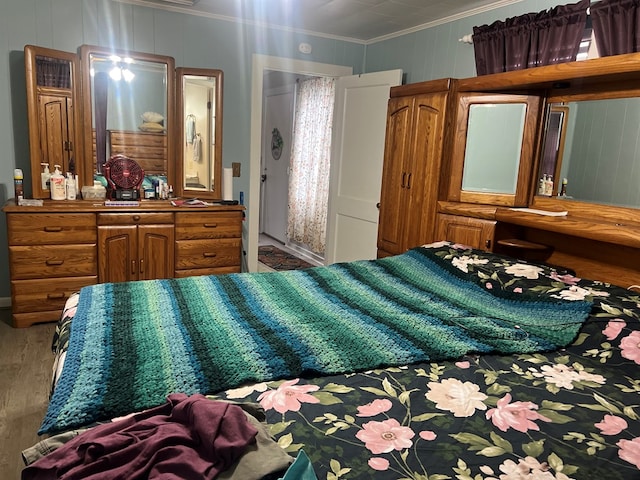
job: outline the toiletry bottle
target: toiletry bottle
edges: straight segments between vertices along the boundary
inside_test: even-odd
[[[53,173],[50,178],[50,184],[51,200],[65,200],[66,198],[65,178],[60,171],[60,166],[55,164],[55,169]]]
[[[21,169],[14,169],[14,181],[15,201],[17,205],[24,196],[23,173]]]
[[[567,188],[568,180],[567,178],[563,178],[559,195],[562,196],[566,196],[567,192]]]
[[[49,190],[50,188],[50,180],[51,174],[49,168],[49,164],[47,163],[41,163],[41,164],[44,168],[43,172],[41,174],[41,188],[44,190]]]
[[[538,188],[538,195],[544,195],[546,190],[546,181],[547,175],[545,174],[540,178]]]
[[[553,194],[553,177],[550,175],[548,175],[545,187],[545,195],[550,196],[554,195]]]
[[[66,199],[69,200],[76,200],[77,195],[76,188],[76,184],[75,179],[71,173],[67,173],[66,186]]]

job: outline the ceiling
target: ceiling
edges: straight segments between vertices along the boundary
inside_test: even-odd
[[[115,0],[123,3],[136,4],[235,21],[241,21],[253,24],[264,24],[292,30],[332,37],[342,38],[365,43],[444,23],[517,2],[522,0],[194,0]]]

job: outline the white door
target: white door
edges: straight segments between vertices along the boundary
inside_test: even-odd
[[[334,109],[334,125],[333,132],[325,264],[363,259],[374,259],[377,253],[378,203],[380,197],[387,109],[390,87],[401,84],[402,74],[401,69],[339,78],[336,87],[336,101]]]
[[[285,244],[288,216],[288,177],[291,148],[293,115],[294,87],[290,86],[273,89],[265,93],[264,118],[263,123],[264,127],[262,155],[263,157],[261,177],[262,196],[261,217],[262,232]],[[273,142],[283,146],[280,148],[272,148]]]

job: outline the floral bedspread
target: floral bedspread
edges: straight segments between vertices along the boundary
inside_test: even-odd
[[[525,263],[447,243],[432,244],[439,254],[486,288],[569,299],[592,299],[594,310],[574,344],[565,350],[544,354],[501,356],[468,356],[453,362],[429,363],[314,379],[297,379],[259,384],[226,392],[217,398],[259,402],[267,412],[267,421],[279,444],[294,456],[302,448],[310,458],[318,478],[327,480],[364,478],[432,480],[447,479],[471,480],[508,479],[640,479],[640,293],[578,278],[569,273],[544,266]]]
[[[442,242],[426,246],[485,288],[507,290],[514,293],[593,301],[593,311],[572,346],[556,352],[530,355],[470,355],[452,362],[428,363],[329,377],[268,382],[228,391],[212,398],[259,402],[266,411],[271,433],[282,447],[294,456],[302,449],[311,459],[316,475],[320,480],[355,479],[475,480],[548,479],[640,479],[640,293],[575,277],[572,273],[543,265],[531,264]],[[66,349],[69,322],[61,322],[53,345],[56,350]],[[72,318],[74,308],[72,299],[64,316]]]

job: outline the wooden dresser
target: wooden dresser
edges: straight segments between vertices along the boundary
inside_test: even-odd
[[[243,206],[216,206],[192,208],[174,207],[167,201],[142,201],[139,207],[107,207],[100,203],[79,200],[71,202],[45,201],[43,207],[22,207],[10,202],[3,208],[7,218],[13,323],[13,327],[26,327],[39,322],[57,321],[69,295],[84,286],[99,283],[144,279],[165,278],[240,272],[241,268]]]

